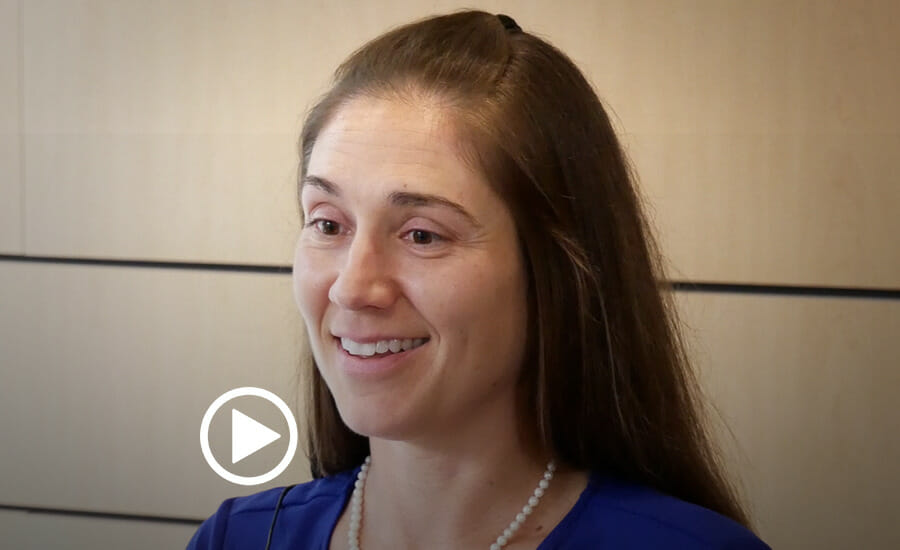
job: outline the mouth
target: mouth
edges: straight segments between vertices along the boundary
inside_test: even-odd
[[[356,358],[363,359],[372,359],[404,354],[420,347],[429,341],[429,338],[393,338],[367,342],[358,342],[346,337],[334,337],[337,344],[345,353]]]

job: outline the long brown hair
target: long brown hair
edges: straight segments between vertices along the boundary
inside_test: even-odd
[[[643,213],[625,155],[599,99],[577,66],[554,46],[488,13],[468,10],[415,22],[387,32],[359,48],[336,71],[331,89],[313,106],[302,129],[300,178],[302,182],[317,135],[341,106],[359,96],[384,97],[400,101],[428,100],[446,110],[457,131],[461,158],[486,174],[510,208],[515,219],[529,279],[529,360],[522,368],[522,420],[535,431],[540,444],[574,469],[607,471],[718,512],[748,526],[748,519],[723,472],[705,426],[702,402],[679,335],[670,294],[661,289],[660,257]],[[349,430],[341,420],[332,396],[310,356],[308,360],[308,442],[313,475],[317,477],[356,467],[368,453],[368,439]]]

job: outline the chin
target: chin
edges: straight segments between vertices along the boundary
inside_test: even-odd
[[[381,406],[364,404],[358,401],[348,406],[342,406],[340,401],[336,399],[340,417],[350,430],[365,437],[371,437],[388,440],[409,440],[417,430],[417,422],[413,422],[411,416],[396,408],[397,402],[386,403]]]

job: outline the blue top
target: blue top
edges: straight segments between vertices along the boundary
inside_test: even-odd
[[[743,526],[715,512],[657,492],[651,489],[595,473],[571,510],[539,546],[538,550],[609,548],[618,549],[765,550],[770,548]],[[358,469],[296,486],[285,495],[272,537],[271,550],[327,550],[333,530],[351,494]],[[229,499],[223,502],[216,513],[203,523],[188,544],[188,550],[264,550],[274,510],[282,489],[276,488],[248,496]]]

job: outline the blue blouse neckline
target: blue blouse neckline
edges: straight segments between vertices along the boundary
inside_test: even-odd
[[[574,531],[574,527],[577,523],[580,516],[590,501],[592,494],[596,492],[602,481],[600,473],[591,472],[587,486],[581,492],[577,501],[558,524],[550,531],[536,550],[549,550],[561,544],[570,533]],[[336,527],[347,506],[352,495],[352,489],[362,466],[358,467],[348,473],[343,490],[344,495],[342,505],[333,519],[329,528],[329,535],[325,543],[324,549],[329,548]]]

